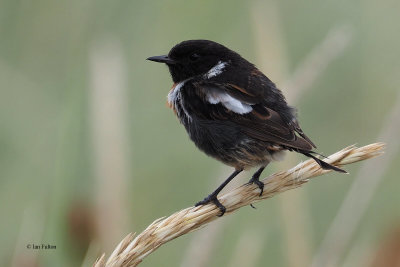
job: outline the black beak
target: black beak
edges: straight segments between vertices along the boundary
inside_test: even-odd
[[[164,63],[169,64],[174,64],[177,62],[175,61],[167,56],[168,55],[163,55],[161,56],[155,56],[147,58],[147,60],[153,61],[156,62]]]

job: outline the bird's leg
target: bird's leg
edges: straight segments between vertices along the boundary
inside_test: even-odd
[[[251,184],[255,184],[259,187],[261,191],[259,195],[260,196],[262,195],[264,187],[264,183],[263,183],[260,181],[259,180],[261,174],[267,165],[260,167],[255,173],[254,173],[252,177],[249,181],[248,183]]]
[[[221,213],[221,214],[217,216],[221,216],[220,217],[225,213],[226,209],[219,201],[217,197],[218,193],[235,177],[244,169],[237,169],[212,193],[205,198],[203,200],[196,203],[195,206],[203,205],[207,204],[211,202],[213,203],[220,209]]]

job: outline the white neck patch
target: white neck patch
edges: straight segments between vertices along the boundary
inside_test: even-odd
[[[173,90],[170,91],[167,98],[169,103],[174,105],[175,103],[175,102],[179,96],[180,92],[180,90],[185,83],[187,81],[185,80],[181,82],[180,82],[175,86]]]
[[[208,71],[205,75],[206,78],[209,79],[218,75],[222,73],[224,69],[227,64],[227,62],[225,62],[219,61],[218,64],[217,64]]]
[[[182,109],[184,114],[189,121],[193,120],[192,119],[188,111],[186,110],[184,101],[182,97],[181,89],[184,85],[185,83],[188,79],[178,83],[169,93],[167,99],[168,99],[168,103],[176,108],[176,111],[180,119],[182,118],[183,114],[181,114],[180,109],[178,108],[178,104],[181,109]]]

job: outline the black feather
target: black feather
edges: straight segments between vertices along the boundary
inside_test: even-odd
[[[298,151],[304,155],[309,157],[313,159],[319,164],[322,169],[327,170],[332,170],[347,174],[348,172],[344,170],[330,164],[320,159],[319,159],[308,152],[302,151]]]

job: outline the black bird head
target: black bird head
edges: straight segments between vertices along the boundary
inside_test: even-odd
[[[207,40],[186,40],[174,46],[167,55],[150,57],[146,59],[167,64],[168,67],[173,80],[176,83],[198,75],[204,74],[210,71],[211,69],[219,64],[228,64],[232,66],[251,65],[251,64],[240,56],[240,55],[224,46],[215,42]]]

